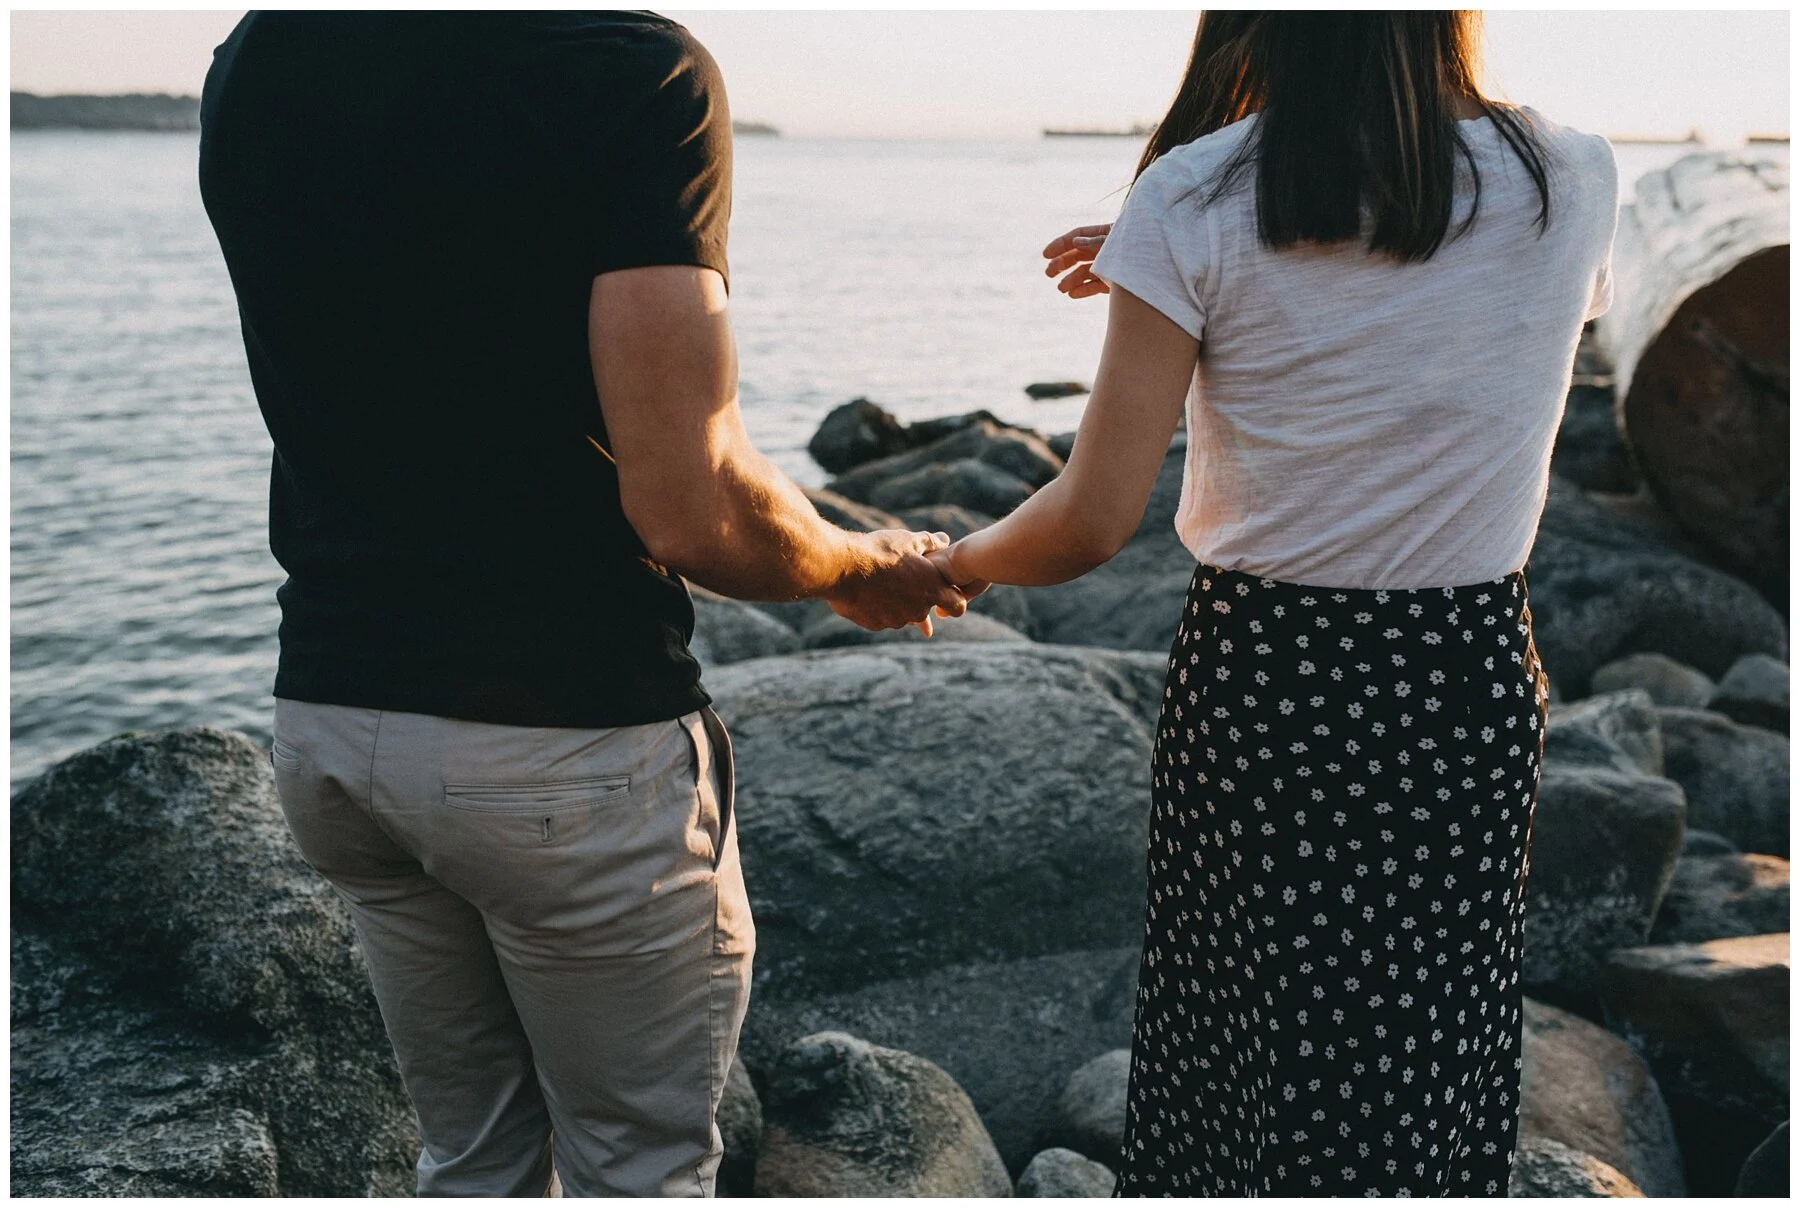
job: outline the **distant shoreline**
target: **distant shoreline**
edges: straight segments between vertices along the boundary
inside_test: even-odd
[[[199,97],[161,93],[39,95],[15,90],[11,94],[11,126],[12,130],[199,131]],[[1126,128],[1041,128],[1038,137],[1058,139],[1100,139],[1146,137],[1153,129],[1145,124]],[[1716,144],[1704,139],[1696,129],[1682,137],[1622,134],[1609,135],[1609,141],[1619,145],[1688,146],[1729,149],[1733,144]],[[739,136],[780,137],[783,132],[771,123],[737,120],[732,127]],[[1787,134],[1761,131],[1744,135],[1745,147],[1786,146]],[[959,138],[872,139],[865,136],[838,136],[832,141],[970,141]],[[978,139],[972,141],[1014,141],[1010,139]]]
[[[14,90],[11,94],[11,129],[55,129],[193,131],[199,130],[199,101],[198,97],[140,93],[106,96],[76,94],[44,96]]]

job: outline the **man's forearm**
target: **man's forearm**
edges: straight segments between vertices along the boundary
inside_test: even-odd
[[[777,601],[822,596],[867,570],[866,560],[853,535],[825,521],[794,482],[745,440],[733,443],[712,473],[702,476],[677,515],[639,523],[653,556],[699,585],[737,599]]]

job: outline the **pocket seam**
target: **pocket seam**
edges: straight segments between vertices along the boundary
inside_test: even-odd
[[[302,764],[302,758],[299,753],[285,746],[277,740],[272,742],[270,752],[272,763],[288,771],[300,771]]]
[[[451,808],[472,812],[528,814],[566,812],[629,798],[631,794],[630,776],[610,776],[563,781],[493,784],[444,784],[443,803]],[[545,800],[534,800],[532,794],[559,793],[575,792],[581,794],[573,798],[566,796]],[[484,801],[480,797],[499,798]]]

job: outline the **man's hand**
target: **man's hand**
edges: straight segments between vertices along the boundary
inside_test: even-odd
[[[903,530],[883,530],[853,536],[859,567],[824,597],[834,611],[866,629],[883,631],[917,623],[926,637],[932,635],[931,616],[934,607],[941,616],[961,616],[968,608],[965,596],[948,583],[935,564],[925,556],[948,546],[948,536],[941,533],[916,533]]]
[[[1104,243],[1112,224],[1101,224],[1076,228],[1055,239],[1044,249],[1043,254],[1047,259],[1046,275],[1052,277],[1065,273],[1057,288],[1072,298],[1082,298],[1109,293],[1109,288],[1104,281],[1093,275],[1089,266]]]

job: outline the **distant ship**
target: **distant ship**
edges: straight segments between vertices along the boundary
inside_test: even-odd
[[[1691,128],[1684,137],[1671,137],[1647,135],[1609,135],[1609,141],[1618,144],[1645,144],[1666,145],[1703,144],[1705,140],[1699,128]]]
[[[1788,134],[1748,134],[1746,138],[1746,143],[1755,145],[1768,144],[1788,145],[1791,140]]]
[[[1147,137],[1156,130],[1153,124],[1139,123],[1125,129],[1109,128],[1045,128],[1041,131],[1044,137],[1050,138],[1132,137],[1137,138]]]
[[[780,136],[780,130],[769,123],[747,121],[734,121],[732,123],[733,134],[741,135]]]

